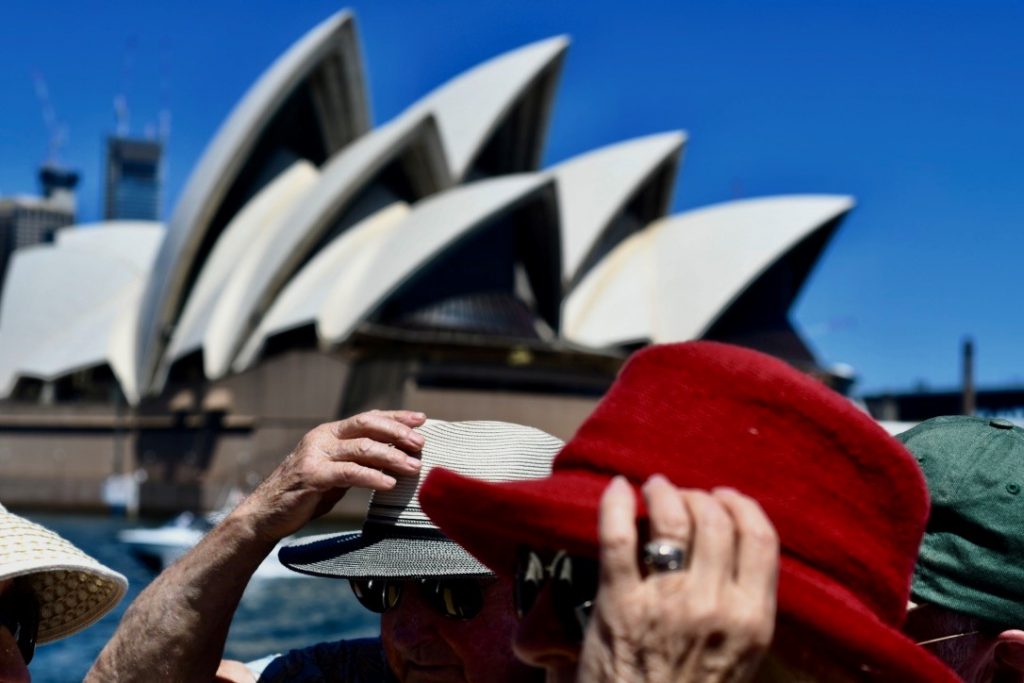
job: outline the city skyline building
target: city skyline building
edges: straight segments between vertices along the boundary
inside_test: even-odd
[[[12,253],[17,249],[38,244],[52,242],[57,229],[74,224],[76,219],[76,205],[75,188],[79,180],[78,172],[45,163],[39,170],[39,179],[42,192],[41,196],[18,195],[0,198],[0,294],[3,290],[7,268]]]
[[[163,143],[158,141],[117,136],[110,136],[106,142],[106,154],[103,216],[105,220],[158,220],[161,206]]]

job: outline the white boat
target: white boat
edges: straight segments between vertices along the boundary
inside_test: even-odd
[[[222,510],[203,516],[198,516],[190,512],[183,512],[169,522],[161,526],[149,528],[134,528],[120,531],[117,536],[119,541],[126,546],[141,563],[153,570],[158,572],[169,566],[196,545],[209,530],[227,514]],[[278,559],[277,552],[280,546],[291,539],[282,540],[261,564],[252,578],[298,578],[302,575],[283,566]]]
[[[197,516],[189,512],[184,512],[162,526],[151,528],[136,528],[123,530],[118,533],[118,540],[128,546],[133,555],[146,566],[156,571],[160,571],[171,564],[183,555],[198,542],[213,525],[207,518]]]

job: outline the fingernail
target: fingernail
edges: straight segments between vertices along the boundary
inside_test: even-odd
[[[620,475],[617,475],[611,479],[608,489],[619,492],[629,489],[629,484],[626,478]]]
[[[712,493],[738,493],[738,490],[732,487],[726,486],[720,486],[712,489]]]
[[[425,439],[419,432],[411,431],[409,437],[410,441],[418,447],[422,447],[425,443]]]
[[[659,473],[655,473],[648,477],[648,478],[645,482],[644,487],[655,482],[670,483],[668,479],[663,475]]]
[[[397,480],[393,477],[389,475],[384,475],[384,480],[385,484],[389,487],[393,487],[397,484]]]
[[[408,465],[414,469],[419,470],[422,466],[421,461],[417,458],[410,456],[406,458]]]
[[[426,419],[426,417],[425,413],[421,412],[413,412],[413,417],[417,419]]]

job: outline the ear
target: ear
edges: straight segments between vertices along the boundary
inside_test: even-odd
[[[1007,630],[997,635],[994,651],[994,658],[1001,667],[1024,673],[1024,630]]]

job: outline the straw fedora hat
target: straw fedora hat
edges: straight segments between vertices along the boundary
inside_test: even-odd
[[[0,581],[19,578],[34,592],[40,607],[40,619],[37,640],[40,644],[56,640],[77,632],[94,623],[115,606],[127,591],[127,578],[101,564],[52,531],[12,513],[0,505]]]
[[[421,454],[422,468],[417,476],[398,477],[396,486],[388,491],[376,491],[371,497],[366,518],[361,531],[307,537],[280,549],[279,557],[283,564],[296,571],[312,575],[339,578],[422,578],[488,576],[491,572],[471,555],[447,538],[425,514],[419,504],[419,487],[433,467],[443,467],[470,477],[493,482],[509,482],[540,478],[549,475],[553,457],[564,446],[561,440],[540,430],[522,425],[493,421],[452,422],[429,420],[416,430],[426,439]]]

